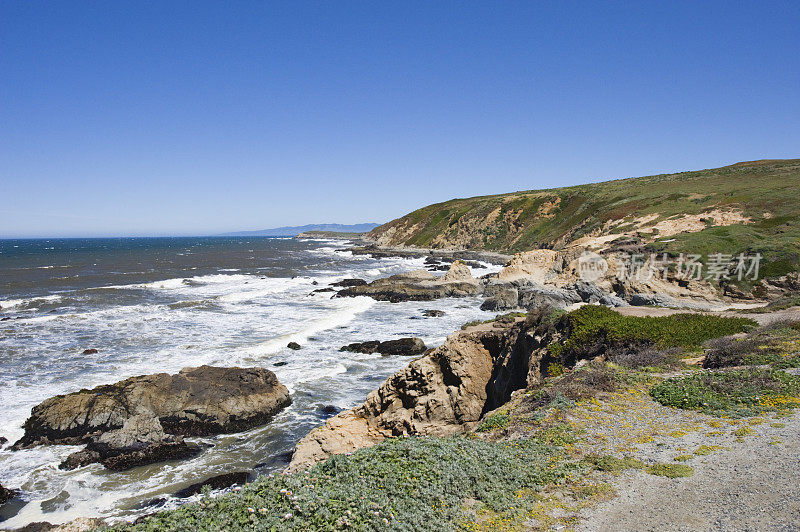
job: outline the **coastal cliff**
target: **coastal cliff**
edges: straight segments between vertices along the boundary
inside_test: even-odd
[[[561,336],[553,327],[547,326],[549,307],[526,318],[510,318],[469,327],[450,336],[443,345],[429,352],[386,380],[381,386],[370,394],[361,406],[339,414],[311,432],[297,444],[290,466],[294,470],[305,468],[333,454],[346,453],[381,442],[386,438],[412,435],[443,436],[472,430],[484,414],[506,403],[514,391],[539,383],[548,364],[566,362],[551,357],[546,347]]]

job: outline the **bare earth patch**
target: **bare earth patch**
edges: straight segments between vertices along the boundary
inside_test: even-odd
[[[673,409],[656,404],[644,391],[633,390],[615,394],[601,401],[591,400],[571,411],[570,422],[575,429],[584,431],[581,446],[593,453],[632,458],[647,463],[687,464],[695,471],[687,478],[669,478],[654,475],[640,469],[630,469],[617,476],[607,473],[597,473],[598,479],[610,483],[618,495],[610,501],[583,509],[577,517],[580,522],[576,530],[694,530],[800,530],[800,415],[749,418],[736,420],[712,417],[694,412]]]

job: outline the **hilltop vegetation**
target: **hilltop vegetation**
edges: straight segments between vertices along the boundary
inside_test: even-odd
[[[768,261],[764,274],[772,276],[797,270],[800,243],[800,159],[754,161],[713,169],[626,179],[545,190],[537,190],[453,200],[428,206],[372,230],[368,236],[383,245],[475,249],[503,252],[516,252],[540,248],[559,249],[587,236],[620,235],[619,243],[644,245],[651,252],[710,254],[718,252],[734,254],[760,252]],[[694,232],[681,232],[659,241],[658,231],[649,232],[647,228],[693,216]],[[733,213],[723,225],[719,219]],[[637,235],[640,230],[649,234]]]

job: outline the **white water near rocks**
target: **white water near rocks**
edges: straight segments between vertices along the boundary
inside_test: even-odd
[[[202,266],[191,266],[192,247],[180,251],[184,272],[202,269],[202,274],[121,284],[85,286],[22,297],[0,297],[0,317],[14,318],[0,323],[0,434],[10,441],[0,452],[0,484],[22,490],[22,498],[0,509],[0,527],[19,527],[35,521],[65,522],[82,515],[127,519],[187,501],[172,497],[178,489],[221,473],[250,470],[262,473],[282,468],[295,442],[330,415],[328,406],[346,410],[358,404],[389,375],[408,364],[409,358],[339,352],[338,348],[350,342],[417,336],[434,347],[465,322],[494,315],[478,310],[479,299],[473,298],[391,304],[366,298],[332,298],[330,292],[311,292],[347,277],[372,279],[423,267],[423,259],[373,259],[343,251],[341,242],[321,241],[303,243],[270,244],[294,261],[290,276],[279,258],[264,267],[249,261],[241,267],[227,259],[214,268],[205,257]],[[148,373],[178,371],[183,367],[205,364],[224,366],[261,366],[273,370],[290,391],[294,402],[268,425],[243,433],[198,439],[209,447],[196,459],[149,465],[126,472],[109,472],[97,464],[68,472],[59,470],[57,464],[78,447],[52,446],[12,452],[8,446],[24,433],[21,427],[34,405],[49,397]],[[443,309],[444,317],[424,318],[422,310]],[[40,263],[29,268],[47,272],[60,269]],[[499,269],[489,265],[474,272],[478,276]],[[286,348],[288,341],[303,345],[297,352]],[[246,250],[247,259],[253,259],[259,251]],[[82,354],[86,348],[97,348],[97,354]],[[151,269],[145,277],[151,279],[159,273]],[[114,280],[128,273],[116,270]]]

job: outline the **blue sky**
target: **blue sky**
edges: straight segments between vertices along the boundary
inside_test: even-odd
[[[719,166],[753,158],[800,158],[800,2],[196,2],[48,2],[7,0],[0,3],[0,237],[201,234],[323,222],[384,222],[430,203],[453,198]]]

